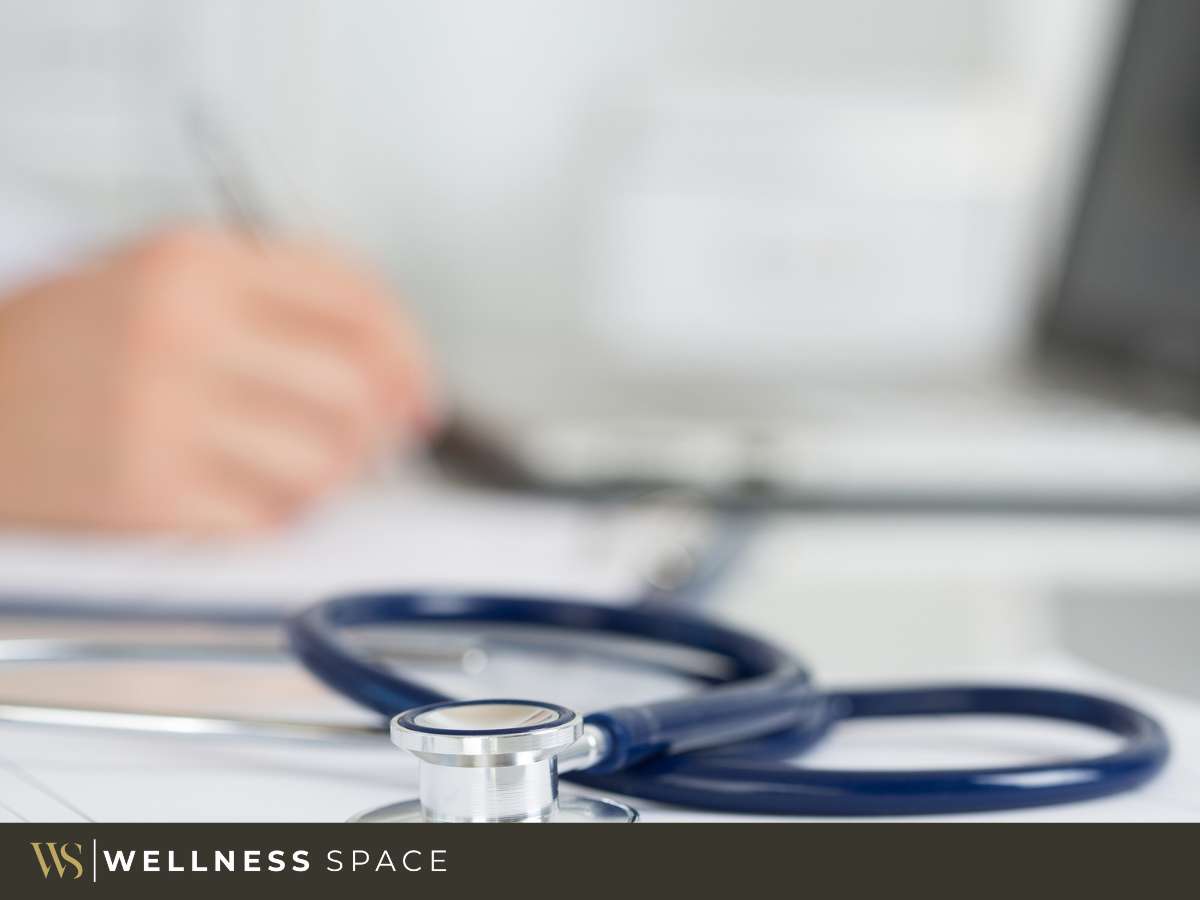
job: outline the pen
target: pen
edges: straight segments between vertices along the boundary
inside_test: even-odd
[[[201,104],[192,104],[186,117],[187,133],[198,160],[202,165],[226,219],[254,241],[260,240],[267,227],[266,217],[255,193],[245,167],[239,155],[234,149],[225,130],[218,127],[213,118]]]
[[[246,167],[224,128],[220,127],[204,104],[194,102],[187,110],[185,125],[191,145],[226,219],[252,241],[261,242],[268,229],[268,221]],[[537,479],[525,464],[520,461],[505,442],[489,430],[460,414],[452,414],[447,416],[429,440],[426,449],[429,456],[445,473],[463,481],[510,489],[530,489],[537,486]],[[384,460],[382,467],[393,477],[396,470]]]

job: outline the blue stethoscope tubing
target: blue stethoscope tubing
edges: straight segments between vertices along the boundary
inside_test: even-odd
[[[289,641],[299,659],[330,688],[386,716],[451,698],[354,652],[339,632],[346,628],[412,623],[517,624],[643,638],[722,655],[732,666],[732,675],[721,681],[705,678],[706,689],[680,698],[590,713],[584,720],[607,731],[611,750],[595,767],[563,776],[595,789],[692,808],[732,813],[837,816],[921,815],[1004,810],[1077,802],[1127,791],[1149,780],[1165,765],[1170,745],[1163,727],[1146,713],[1112,699],[1077,692],[1026,686],[961,685],[825,692],[815,686],[807,666],[786,651],[766,641],[687,612],[649,607],[612,607],[571,600],[490,595],[375,593],[334,598],[296,615],[288,624]],[[1065,721],[1098,728],[1123,738],[1119,749],[1105,755],[1027,765],[969,769],[847,770],[805,768],[790,762],[841,721],[862,718],[969,714],[1018,715]]]

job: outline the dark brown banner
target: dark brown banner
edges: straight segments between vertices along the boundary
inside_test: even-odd
[[[663,891],[669,896],[684,892],[737,891],[734,900],[838,891],[878,891],[887,896],[945,886],[959,897],[1005,889],[1027,895],[1030,890],[1127,890],[1129,896],[1157,896],[1154,884],[1188,885],[1192,848],[1200,836],[1196,826],[968,825],[837,823],[830,824],[565,826],[81,825],[69,824],[0,825],[0,897],[205,897],[282,896],[281,891],[315,889],[333,897],[393,896],[505,898],[523,893],[569,899],[579,892],[609,891],[615,900]]]

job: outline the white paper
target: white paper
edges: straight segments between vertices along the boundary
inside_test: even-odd
[[[258,604],[290,609],[335,592],[363,589],[413,587],[554,593],[566,590],[596,598],[620,599],[638,586],[638,572],[630,567],[627,543],[604,516],[570,503],[475,494],[410,483],[366,488],[340,498],[295,527],[277,535],[239,543],[0,532],[0,606],[27,597],[61,596],[77,601],[104,603],[130,598],[179,603],[199,601],[211,606]]]

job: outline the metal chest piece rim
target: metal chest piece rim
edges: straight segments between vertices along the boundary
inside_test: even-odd
[[[351,822],[379,823],[445,822],[450,823],[573,823],[634,822],[639,817],[633,808],[611,800],[580,796],[560,797],[558,789],[558,772],[588,766],[603,750],[603,738],[575,712],[556,704],[523,700],[500,699],[441,702],[413,709],[394,717],[390,727],[392,743],[418,757],[419,797],[368,811],[351,818]]]

